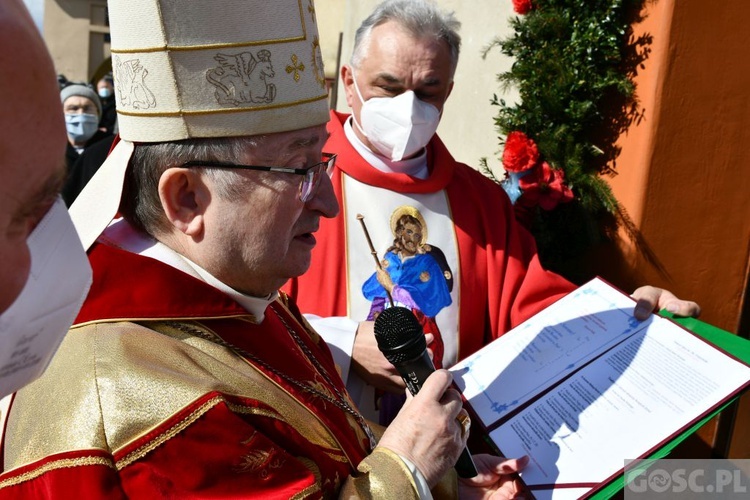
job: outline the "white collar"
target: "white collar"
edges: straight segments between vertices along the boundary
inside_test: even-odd
[[[377,153],[374,152],[361,141],[353,129],[352,122],[352,115],[344,122],[344,131],[347,138],[352,146],[365,160],[370,165],[378,170],[387,173],[399,173],[406,174],[419,179],[426,179],[429,175],[426,150],[423,148],[421,154],[413,158],[398,161],[394,161]]]
[[[122,218],[113,221],[99,238],[102,242],[129,252],[157,260],[204,282],[229,296],[255,317],[258,323],[263,322],[265,311],[270,304],[278,298],[278,292],[273,293],[266,297],[256,297],[244,294],[230,287],[219,280],[199,265],[160,242],[137,231]]]

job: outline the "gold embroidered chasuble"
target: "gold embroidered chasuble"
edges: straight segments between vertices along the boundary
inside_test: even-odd
[[[78,318],[44,376],[17,393],[11,405],[3,441],[3,473],[0,477],[0,497],[64,498],[75,492],[78,498],[198,498],[202,497],[331,498],[344,494],[364,498],[417,498],[412,476],[398,457],[380,449],[370,454],[368,438],[355,414],[325,343],[307,325],[293,304],[283,296],[269,307],[261,324],[231,299],[205,283],[157,261],[100,244],[90,252],[95,284]]]

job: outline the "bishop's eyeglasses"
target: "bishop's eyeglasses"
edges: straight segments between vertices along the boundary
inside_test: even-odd
[[[332,174],[337,156],[336,154],[322,153],[323,161],[308,167],[302,168],[294,168],[270,166],[266,166],[244,165],[218,161],[208,161],[192,160],[180,165],[184,168],[206,167],[209,168],[228,168],[275,172],[294,174],[303,176],[299,189],[299,198],[301,202],[305,203],[311,199],[315,193],[322,177],[324,173],[329,176]]]

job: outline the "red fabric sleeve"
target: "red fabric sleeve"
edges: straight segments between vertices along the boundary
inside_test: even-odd
[[[199,498],[290,498],[301,491],[317,489],[313,472],[284,450],[298,448],[302,440],[298,434],[285,429],[289,443],[277,443],[268,438],[263,428],[251,424],[232,412],[225,404],[219,404],[201,416],[200,420],[187,427],[170,439],[120,471],[124,490],[130,498],[162,498],[167,497],[184,499]],[[138,446],[122,451],[120,459],[138,451]],[[263,425],[277,426],[275,419],[267,418]],[[258,407],[258,413],[265,411],[272,415],[270,409]],[[278,430],[270,430],[278,436]]]
[[[8,472],[0,476],[0,499],[66,499],[74,498],[78,500],[95,499],[123,499],[127,498],[120,484],[120,480],[111,455],[101,450],[85,450],[56,455]]]
[[[307,498],[320,498],[324,495],[331,495],[338,486],[329,480],[324,483],[323,490],[316,476],[346,478],[351,472],[349,463],[331,459],[325,452],[311,443],[294,428],[279,418],[274,410],[254,400],[239,398],[215,405],[209,410],[194,417],[197,408],[217,395],[208,394],[193,405],[113,455],[100,450],[86,450],[55,455],[0,475],[0,499],[74,499],[231,498],[286,499],[301,495]],[[239,405],[247,415],[238,415],[227,406],[233,403]],[[297,450],[293,454],[285,450]]]

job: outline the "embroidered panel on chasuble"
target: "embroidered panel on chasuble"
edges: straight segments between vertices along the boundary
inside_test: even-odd
[[[461,297],[459,255],[455,231],[450,215],[450,206],[445,191],[403,194],[387,189],[365,184],[345,174],[342,178],[343,201],[341,216],[344,220],[346,239],[347,285],[349,316],[358,320],[363,320],[374,315],[378,308],[378,298],[384,296],[382,288],[377,282],[372,254],[357,217],[363,215],[373,244],[383,267],[389,271],[392,279],[409,297],[403,297],[400,304],[418,311],[437,325],[436,331],[431,331],[442,348],[442,364],[449,367],[457,361],[458,349],[458,306]],[[419,240],[414,242],[414,249],[400,254],[395,250],[388,251],[399,237],[397,228],[400,221],[414,221],[407,231],[420,231]]]
[[[119,475],[133,484],[154,484],[154,474],[172,475],[177,469],[187,488],[201,488],[201,482],[228,475],[247,474],[247,479],[261,478],[267,486],[299,477],[299,481],[319,482],[322,489],[334,492],[366,454],[366,436],[354,418],[312,393],[305,392],[264,367],[257,366],[223,346],[185,332],[173,325],[187,324],[210,335],[219,335],[270,361],[270,366],[289,371],[288,375],[322,391],[334,392],[330,381],[321,376],[277,318],[280,313],[300,331],[298,336],[314,353],[318,346],[279,304],[274,304],[274,311],[261,326],[241,318],[186,323],[163,322],[90,324],[71,330],[45,377],[19,394],[9,419],[9,431],[6,443],[6,469],[85,450],[106,450],[112,453]],[[68,389],[62,399],[58,389],[62,380]],[[335,373],[332,362],[322,355],[325,365]],[[45,402],[46,411],[38,412],[40,402]]]

